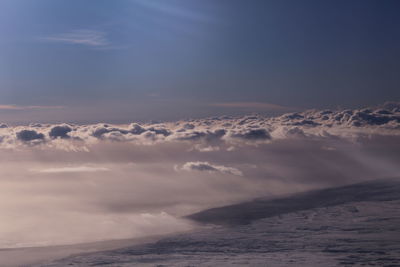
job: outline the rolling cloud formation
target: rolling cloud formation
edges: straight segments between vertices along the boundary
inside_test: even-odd
[[[338,111],[324,110],[311,110],[299,113],[290,113],[277,117],[270,118],[261,116],[229,117],[221,117],[162,123],[156,123],[121,125],[98,124],[90,125],[69,125],[65,124],[59,125],[33,124],[28,126],[8,127],[4,124],[1,125],[0,134],[0,146],[4,147],[30,145],[34,144],[51,147],[62,139],[67,139],[73,145],[81,146],[104,142],[128,142],[133,144],[148,145],[163,143],[190,142],[206,147],[231,148],[237,146],[271,143],[277,140],[299,138],[313,139],[318,138],[345,138],[352,139],[361,138],[371,134],[378,135],[398,135],[400,131],[400,103],[387,103],[377,108],[367,108],[356,110],[342,110]]]

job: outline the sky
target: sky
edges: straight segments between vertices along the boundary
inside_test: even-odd
[[[1,0],[0,5],[0,121],[15,124],[33,122],[117,122],[165,120],[226,114],[232,115],[253,113],[274,114],[311,108],[352,108],[378,104],[388,101],[398,101],[400,97],[398,70],[400,66],[400,19],[398,12],[400,5],[399,1],[357,0],[348,1],[286,0],[118,0],[114,1],[100,0]]]

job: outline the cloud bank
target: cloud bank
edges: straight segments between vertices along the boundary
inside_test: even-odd
[[[207,208],[229,204],[260,197],[269,197],[312,189],[334,186],[372,179],[400,176],[400,105],[396,103],[387,103],[379,107],[350,110],[312,110],[275,117],[267,117],[255,115],[240,117],[229,116],[158,123],[134,123],[121,125],[101,123],[84,125],[66,124],[32,124],[25,126],[8,126],[0,123],[0,208],[2,212],[0,216],[0,247],[94,241],[100,239],[128,238],[154,233],[165,233],[183,229],[190,229],[191,225],[179,217]]]
[[[124,142],[141,145],[148,145],[161,143],[188,142],[199,145],[196,148],[209,147],[218,148],[245,145],[253,145],[272,142],[283,139],[304,138],[310,139],[321,138],[333,139],[333,137],[340,138],[355,139],[372,134],[377,135],[398,135],[400,127],[400,107],[398,103],[387,103],[380,107],[355,110],[342,110],[338,111],[326,110],[312,110],[296,113],[290,113],[277,117],[250,116],[238,117],[220,117],[172,122],[122,125],[99,124],[89,125],[55,125],[33,124],[28,126],[8,127],[2,123],[0,135],[0,146],[17,146],[34,142],[43,145],[51,146],[55,143],[59,143],[60,139],[69,139],[70,145],[84,146],[102,142]]]

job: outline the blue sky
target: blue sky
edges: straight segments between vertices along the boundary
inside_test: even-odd
[[[345,0],[331,1],[250,0],[85,0],[1,0],[0,8],[0,119],[7,122],[40,121],[62,121],[91,122],[95,121],[164,120],[189,117],[256,112],[272,114],[295,109],[349,107],[378,104],[387,101],[398,101],[400,97],[398,70],[400,66],[400,18],[398,14],[400,1]]]

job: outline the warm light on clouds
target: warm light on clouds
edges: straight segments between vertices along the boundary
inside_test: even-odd
[[[0,267],[3,255],[21,251],[4,249],[84,243],[98,247],[97,241],[120,242],[115,240],[170,234],[201,227],[188,219],[188,214],[242,202],[256,203],[256,214],[261,210],[254,198],[274,199],[273,210],[282,210],[282,196],[313,190],[400,176],[400,37],[400,1],[363,0],[357,1],[175,0],[0,0]],[[270,258],[271,240],[264,227],[260,232],[252,225],[237,228],[251,239],[250,246],[235,241],[244,252],[259,252],[263,259]],[[181,244],[206,258],[216,244],[203,236],[204,232],[222,234],[225,228],[206,224],[202,230],[192,232],[197,242],[185,238]],[[245,264],[247,256],[238,254],[235,247],[227,249],[224,235],[220,261],[212,255],[210,265],[219,266],[226,262],[227,251],[232,253],[235,263]],[[156,251],[145,250],[161,261],[178,244],[155,243]],[[327,218],[324,211],[310,216],[298,213],[291,213],[296,220],[309,221],[316,217]],[[279,233],[289,240],[298,225],[294,223]],[[316,234],[327,227],[303,228]],[[173,254],[173,258],[188,259],[194,255]],[[141,263],[151,265],[155,262],[141,255]],[[44,248],[27,248],[27,251],[48,253]],[[56,246],[53,250],[68,252],[69,248]],[[246,207],[240,220],[251,216]],[[297,212],[305,203],[294,203]],[[118,263],[98,260],[98,264]],[[279,258],[288,251],[278,251]],[[324,195],[315,202],[324,202]],[[252,238],[257,230],[257,242]]]

